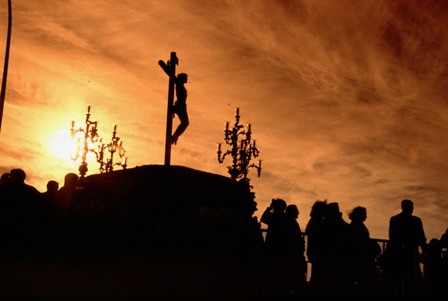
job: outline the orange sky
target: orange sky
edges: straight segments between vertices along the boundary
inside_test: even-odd
[[[237,1],[173,0],[169,1],[49,0],[13,0],[13,24],[7,88],[0,142],[0,169],[2,173],[19,166],[27,172],[27,182],[44,191],[47,180],[54,179],[61,183],[66,172],[77,172],[78,164],[57,153],[73,119],[82,126],[88,104],[92,107],[92,118],[99,121],[99,134],[108,140],[115,124],[127,150],[129,168],[150,164],[164,164],[164,153],[168,78],[158,64],[159,60],[169,60],[170,52],[175,51],[180,61],[176,71],[189,74],[187,105],[191,124],[172,149],[171,163],[227,176],[227,162],[219,165],[216,156],[216,142],[222,142],[225,121],[234,122],[235,108],[240,108],[242,124],[250,123],[263,161],[262,175],[258,179],[254,170],[249,174],[258,205],[258,217],[274,197],[299,205],[299,222],[303,230],[308,220],[310,207],[318,198],[338,202],[346,220],[348,211],[358,205],[365,206],[368,211],[367,225],[373,238],[387,238],[389,216],[400,212],[400,201],[406,197],[415,201],[415,214],[422,218],[428,240],[440,236],[448,226],[448,190],[445,180],[447,172],[448,86],[447,68],[448,40],[448,4],[444,1],[322,1]],[[1,50],[6,39],[6,1],[2,1],[0,9]],[[88,174],[98,173],[97,165],[91,162]]]

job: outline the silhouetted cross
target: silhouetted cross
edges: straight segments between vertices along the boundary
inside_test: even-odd
[[[171,143],[170,141],[172,133],[173,108],[174,98],[174,89],[176,78],[176,65],[178,65],[178,59],[175,52],[171,52],[170,59],[166,64],[162,59],[158,62],[161,67],[169,77],[168,101],[167,112],[166,140],[165,143],[165,165],[168,166],[170,165],[171,148]]]

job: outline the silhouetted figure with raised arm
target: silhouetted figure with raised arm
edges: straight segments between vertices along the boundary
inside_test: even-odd
[[[266,278],[265,279],[266,283],[265,288],[267,294],[272,295],[287,294],[284,281],[283,279],[285,267],[285,251],[286,247],[285,230],[285,210],[287,206],[286,202],[282,199],[272,199],[270,206],[266,208],[261,217],[260,221],[268,226],[265,239],[265,259],[264,266]]]
[[[306,280],[307,264],[305,258],[305,241],[299,224],[297,220],[299,215],[299,211],[297,205],[291,204],[286,207],[285,214],[285,228],[284,230],[286,247],[285,250],[285,275],[284,280],[287,286],[288,291],[293,295],[304,295],[308,293],[307,291]]]
[[[311,262],[311,266],[310,289],[312,294],[317,295],[322,289],[324,280],[323,276],[324,264],[324,253],[325,255],[323,235],[325,228],[324,220],[327,207],[327,201],[322,201],[318,200],[311,206],[310,218],[306,226],[305,231],[307,242],[306,254],[309,262]]]
[[[401,207],[402,211],[398,214],[391,217],[389,224],[389,233],[388,256],[391,256],[389,263],[393,265],[389,267],[389,271],[394,273],[389,278],[391,291],[389,293],[397,295],[419,295],[421,289],[423,280],[419,261],[420,255],[420,251],[425,251],[427,245],[422,220],[418,217],[413,215],[414,205],[411,200],[406,199],[401,202]]]
[[[268,226],[267,229],[265,241],[265,245],[268,253],[278,254],[279,253],[283,253],[284,249],[284,234],[285,214],[285,210],[287,206],[286,202],[282,199],[272,199],[270,206],[266,208],[261,217],[260,221]]]
[[[177,99],[174,104],[173,113],[179,117],[180,123],[171,137],[171,144],[177,144],[177,141],[180,135],[185,131],[189,124],[189,120],[187,110],[187,106],[186,102],[187,98],[187,91],[184,85],[188,80],[188,75],[184,73],[179,73],[175,81],[176,87],[176,95]]]
[[[352,261],[351,265],[353,269],[355,295],[370,295],[379,293],[379,284],[376,275],[376,257],[380,255],[381,251],[381,248],[378,243],[370,238],[370,234],[368,229],[364,223],[367,218],[367,209],[361,206],[357,206],[351,211],[348,216],[351,221],[350,223],[350,227],[352,238]]]

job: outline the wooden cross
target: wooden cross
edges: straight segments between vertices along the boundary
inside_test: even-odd
[[[165,149],[165,166],[170,166],[171,148],[171,143],[172,127],[173,119],[172,115],[173,113],[174,95],[174,91],[176,79],[176,65],[178,65],[178,59],[175,52],[171,52],[170,59],[166,64],[162,59],[158,62],[161,67],[169,77],[168,99],[167,114],[166,134]]]
[[[3,76],[0,95],[0,131],[1,129],[2,121],[3,117],[3,113],[5,100],[6,87],[7,81],[8,69],[9,57],[10,47],[11,33],[12,19],[12,15],[11,0],[8,0],[8,28],[6,45],[6,49],[5,53],[4,62]]]

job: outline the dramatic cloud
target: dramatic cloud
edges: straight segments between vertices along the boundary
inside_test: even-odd
[[[10,65],[0,144],[0,168],[3,173],[14,167],[23,167],[28,174],[27,181],[43,191],[48,180],[55,179],[61,183],[66,172],[76,172],[79,164],[55,155],[52,142],[61,132],[68,131],[72,118],[79,127],[84,122],[87,105],[91,105],[93,118],[99,121],[100,135],[109,137],[115,124],[128,152],[129,167],[164,163],[168,78],[156,62],[168,60],[173,50],[179,58],[178,72],[188,72],[188,110],[191,124],[172,151],[171,163],[228,176],[226,163],[218,164],[216,157],[216,142],[222,142],[225,121],[234,122],[235,108],[240,108],[242,124],[251,123],[263,163],[262,175],[258,179],[254,170],[250,174],[260,215],[272,198],[280,197],[299,206],[301,227],[305,227],[311,205],[318,199],[339,202],[345,218],[349,210],[360,204],[368,209],[367,225],[375,238],[387,238],[388,218],[400,210],[400,200],[407,198],[415,200],[415,214],[423,218],[427,238],[440,237],[446,228],[448,190],[444,182],[448,168],[445,157],[448,152],[448,62],[447,1],[332,1],[206,0],[180,1],[66,1],[45,0],[41,1],[13,1],[13,26]],[[89,166],[89,174],[99,172],[93,161]],[[3,5],[0,12],[4,16],[6,11]]]

